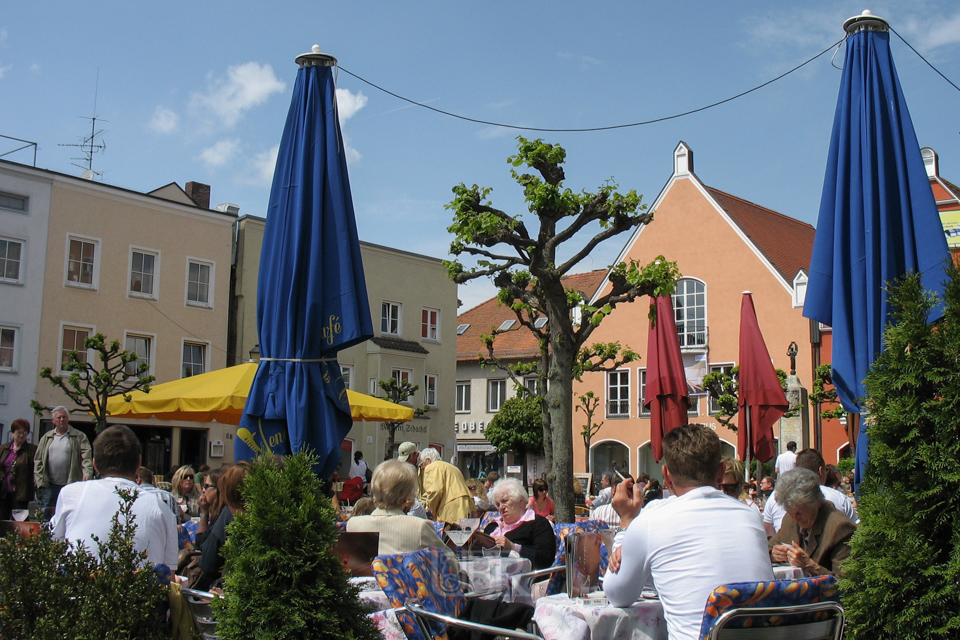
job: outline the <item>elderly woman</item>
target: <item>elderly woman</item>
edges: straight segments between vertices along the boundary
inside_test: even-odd
[[[802,568],[807,576],[835,574],[841,562],[850,555],[849,541],[857,526],[828,500],[824,499],[817,476],[812,471],[797,467],[781,476],[777,483],[776,497],[787,513],[778,532],[768,543],[771,560],[777,563],[787,562]]]
[[[545,518],[535,513],[533,509],[528,507],[529,499],[526,491],[519,480],[511,478],[498,480],[489,494],[492,503],[497,507],[499,513],[484,531],[493,537],[502,551],[515,552],[521,557],[531,560],[535,569],[542,569],[552,566],[556,550],[556,541],[551,523]]]
[[[351,517],[347,522],[347,532],[380,532],[378,554],[391,554],[411,552],[430,547],[437,547],[443,551],[455,573],[460,570],[454,552],[442,542],[437,534],[432,521],[407,515],[405,511],[413,504],[417,489],[417,471],[412,465],[394,460],[380,463],[373,472],[370,485],[372,496],[377,508],[371,514]]]
[[[0,446],[0,520],[10,520],[12,510],[21,510],[26,509],[35,492],[34,481],[34,458],[37,446],[26,441],[30,431],[30,425],[25,419],[14,419],[11,424],[11,441]]]

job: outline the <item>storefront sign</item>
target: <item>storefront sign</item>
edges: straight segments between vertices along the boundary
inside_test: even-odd
[[[487,444],[457,444],[457,452],[478,452],[491,453],[496,451],[496,449],[493,445]]]

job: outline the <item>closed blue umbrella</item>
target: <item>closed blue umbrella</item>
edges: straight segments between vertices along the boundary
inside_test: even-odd
[[[238,460],[248,459],[262,452],[285,453],[309,449],[320,456],[316,471],[327,478],[339,463],[340,445],[352,426],[350,408],[336,355],[339,350],[368,340],[373,334],[342,138],[338,121],[334,77],[335,59],[314,47],[312,53],[298,56],[299,70],[279,150],[268,209],[259,272],[257,311],[261,358],[241,419],[235,452]]]
[[[882,347],[883,328],[892,319],[885,284],[911,272],[920,272],[925,289],[942,294],[943,266],[949,255],[939,215],[920,153],[920,149],[892,59],[887,22],[866,12],[846,21],[846,52],[810,269],[804,316],[833,327],[832,378],[843,407],[850,412],[860,412],[864,389],[863,380]],[[866,464],[867,440],[863,420],[857,442],[857,483],[861,479]],[[943,313],[938,307],[931,316],[931,322]]]

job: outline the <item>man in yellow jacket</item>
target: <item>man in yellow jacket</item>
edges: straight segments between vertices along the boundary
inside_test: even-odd
[[[461,471],[453,465],[442,460],[438,451],[433,448],[426,448],[419,453],[419,464],[423,471],[421,500],[425,506],[429,508],[437,521],[458,524],[461,518],[468,518],[472,507],[472,499]]]

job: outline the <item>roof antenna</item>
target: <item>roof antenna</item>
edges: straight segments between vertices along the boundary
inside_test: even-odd
[[[82,150],[83,156],[71,158],[73,165],[83,170],[80,177],[89,180],[93,180],[95,176],[102,177],[103,173],[92,170],[93,156],[97,152],[105,150],[105,143],[97,141],[97,137],[102,135],[105,131],[96,129],[98,118],[96,113],[98,93],[99,77],[99,68],[97,68],[94,108],[92,117],[80,117],[91,121],[91,133],[89,137],[82,138],[81,144],[58,144],[58,146],[67,147],[76,147]],[[77,164],[81,162],[85,164]]]

